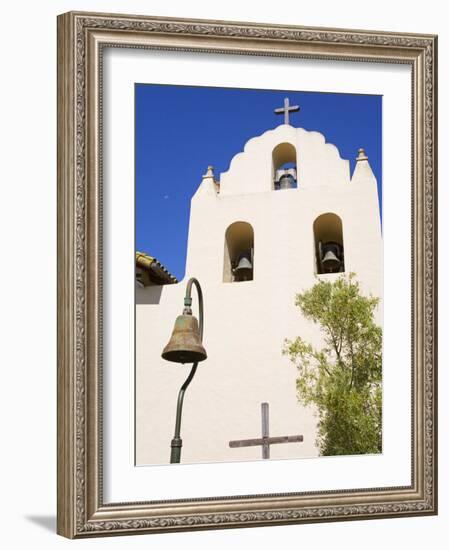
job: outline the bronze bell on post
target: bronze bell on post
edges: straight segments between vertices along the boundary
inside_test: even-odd
[[[203,298],[201,287],[199,282],[196,278],[192,277],[187,281],[186,291],[184,299],[184,307],[182,315],[177,317],[171,337],[168,343],[162,351],[162,358],[168,361],[179,363],[193,363],[189,374],[179,391],[176,410],[176,416],[174,436],[171,441],[170,463],[179,463],[181,460],[181,451],[183,443],[181,436],[181,419],[184,396],[187,389],[196,373],[198,363],[206,359],[207,355],[202,343],[204,317]],[[191,307],[192,303],[191,290],[193,285],[196,287],[199,305],[199,321],[193,316]]]
[[[190,314],[182,314],[177,317],[171,337],[168,343],[163,350],[162,356],[165,360],[178,363],[194,363],[203,361],[208,357],[201,341],[198,322],[196,318]]]

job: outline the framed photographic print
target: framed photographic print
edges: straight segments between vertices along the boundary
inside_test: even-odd
[[[73,538],[92,536],[435,514],[437,510],[436,412],[436,36],[243,23],[70,12],[58,17],[58,533]]]

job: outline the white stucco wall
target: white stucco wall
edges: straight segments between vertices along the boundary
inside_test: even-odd
[[[364,291],[382,297],[382,243],[376,181],[366,159],[359,160],[351,182],[348,161],[341,159],[335,146],[326,143],[321,134],[285,125],[280,126],[248,141],[243,152],[235,156],[227,173],[221,174],[219,195],[211,177],[204,177],[191,203],[186,278],[177,285],[136,289],[136,454],[138,464],[168,463],[173,432],[177,393],[190,368],[166,362],[159,355],[167,342],[175,319],[181,312],[186,280],[193,275],[201,281],[205,304],[204,344],[209,357],[200,367],[186,395],[182,422],[183,462],[201,462],[261,459],[261,447],[229,449],[229,440],[260,437],[261,424],[260,403],[270,403],[270,436],[304,434],[304,442],[271,446],[271,458],[316,457],[316,420],[312,410],[304,408],[297,400],[295,384],[297,370],[281,352],[284,340],[299,335],[315,344],[320,342],[319,328],[303,319],[294,304],[295,294],[315,284],[315,263],[313,222],[320,214],[331,212],[340,216],[343,226],[346,272],[355,271]],[[236,221],[249,222],[254,230],[254,281],[236,283],[223,283],[224,238],[227,227]],[[299,188],[279,191],[272,191],[272,152],[275,146],[285,142],[293,144],[297,148]],[[336,278],[337,274],[320,277]],[[197,305],[194,294],[194,312]]]

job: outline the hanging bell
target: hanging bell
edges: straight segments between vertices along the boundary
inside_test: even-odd
[[[291,174],[285,174],[280,178],[279,183],[279,189],[282,189],[281,190],[294,188],[295,179],[294,178]]]
[[[251,262],[249,258],[250,256],[250,251],[241,255],[239,259],[238,263],[235,269],[233,270],[235,279],[237,281],[245,281],[252,280],[253,276],[253,267]]]
[[[162,353],[162,357],[168,361],[179,363],[192,363],[204,361],[208,356],[202,344],[199,329],[198,321],[195,316],[183,314],[177,317],[171,337],[168,343],[165,347]]]
[[[323,245],[323,250],[324,256],[322,260],[323,269],[327,272],[333,272],[339,269],[341,265],[341,261],[338,256],[340,252],[340,247],[336,244],[331,243],[327,243]]]

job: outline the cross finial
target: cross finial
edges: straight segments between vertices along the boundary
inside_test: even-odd
[[[285,98],[284,99],[284,107],[282,108],[277,108],[274,110],[275,114],[284,114],[284,124],[289,125],[289,113],[291,112],[295,112],[300,110],[300,108],[298,105],[292,106],[290,106],[288,97],[287,97]]]

